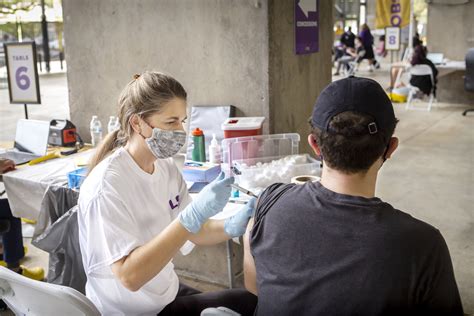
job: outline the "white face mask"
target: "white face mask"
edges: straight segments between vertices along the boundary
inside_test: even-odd
[[[186,132],[178,130],[162,130],[155,127],[150,138],[144,138],[148,146],[153,155],[158,159],[165,159],[173,156],[178,153],[180,149],[184,146],[187,137]]]

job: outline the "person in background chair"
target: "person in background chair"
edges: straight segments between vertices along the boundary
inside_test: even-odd
[[[0,199],[0,234],[2,238],[2,243],[0,246],[0,265],[4,265],[8,268],[25,276],[37,280],[44,280],[44,269],[39,267],[32,268],[28,268],[20,264],[20,260],[25,256],[25,250],[23,242],[21,219],[13,216],[7,199]],[[15,169],[15,165],[12,160],[0,158],[0,175]]]
[[[0,199],[0,234],[3,242],[0,245],[0,265],[5,266],[9,269],[29,278],[37,280],[44,280],[44,269],[39,267],[32,268],[28,268],[20,264],[20,260],[25,256],[25,250],[23,243],[21,220],[13,216],[7,199]],[[0,175],[15,169],[15,164],[12,160],[0,158]],[[5,303],[0,299],[0,310],[5,310],[7,307]],[[0,192],[0,197],[3,193],[5,192]]]

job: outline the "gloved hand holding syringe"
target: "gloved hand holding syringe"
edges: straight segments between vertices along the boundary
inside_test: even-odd
[[[179,215],[179,219],[182,225],[189,231],[193,233],[197,233],[205,222],[211,217],[222,211],[229,200],[231,192],[231,186],[234,186],[234,177],[225,178],[224,173],[221,173],[218,178],[205,187]],[[253,214],[256,199],[256,195],[252,193],[252,197],[237,213],[229,217],[224,220],[224,232],[231,237],[237,237],[243,235],[248,221]],[[237,189],[251,193],[237,185]]]
[[[252,192],[234,183],[230,185],[232,186],[230,187],[232,187],[237,190],[245,194],[255,198],[258,198],[258,196]]]

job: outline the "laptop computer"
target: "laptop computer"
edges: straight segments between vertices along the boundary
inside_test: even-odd
[[[428,53],[427,55],[427,59],[429,59],[433,64],[438,65],[443,64],[444,60],[444,54],[442,53]]]
[[[50,122],[46,121],[20,119],[17,124],[15,139],[14,148],[0,154],[0,158],[10,159],[14,161],[16,165],[24,164],[32,160],[40,157],[46,155],[47,151]]]

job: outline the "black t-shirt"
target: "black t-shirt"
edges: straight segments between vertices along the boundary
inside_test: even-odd
[[[258,297],[257,315],[389,315],[426,314],[463,315],[462,307],[447,246],[441,234],[437,229],[398,210],[377,198],[370,199],[340,194],[330,191],[317,182],[300,185],[274,184],[261,194],[255,216],[255,223],[250,236],[250,248],[256,264]]]
[[[355,34],[351,32],[344,32],[341,37],[340,42],[348,47],[354,48],[355,46]]]

